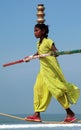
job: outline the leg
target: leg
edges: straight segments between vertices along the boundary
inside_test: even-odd
[[[65,109],[67,114],[67,117],[74,117],[75,115],[75,114],[70,108],[66,108],[68,109]]]
[[[35,112],[33,116],[37,117],[41,119],[40,114],[40,112]]]
[[[67,115],[65,119],[64,118],[64,122],[71,122],[71,123],[76,121],[78,119],[75,117],[75,113],[69,108],[67,108],[66,111]]]
[[[41,121],[40,112],[41,112],[45,111],[49,104],[51,100],[52,95],[51,94],[47,88],[47,87],[44,81],[43,80],[43,79],[40,73],[39,73],[37,77],[37,78],[34,88],[34,110],[35,112],[33,116],[26,117],[26,120],[39,121],[37,120]]]
[[[47,88],[46,83],[45,83],[41,74],[40,72],[37,77],[37,78],[34,88],[34,111],[37,112],[41,112],[45,111],[49,104],[51,100],[52,95],[51,94]]]
[[[70,104],[66,95],[64,95],[58,99],[59,103],[62,105],[66,112],[66,115],[67,113],[65,120],[64,118],[64,122],[72,122],[76,121],[75,113],[70,109]]]

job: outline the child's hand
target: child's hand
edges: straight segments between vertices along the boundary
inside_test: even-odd
[[[54,57],[58,57],[59,55],[55,53],[58,53],[58,51],[54,51],[53,54]]]
[[[30,61],[30,57],[28,56],[27,56],[23,59],[25,63],[26,62],[29,62]]]
[[[25,61],[23,62],[28,62],[33,59],[33,55],[29,56],[26,56],[23,60]]]
[[[54,54],[55,58],[56,57],[60,56],[58,54]],[[56,52],[58,52],[57,50]]]

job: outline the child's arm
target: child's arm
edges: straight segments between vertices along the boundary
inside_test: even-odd
[[[26,56],[24,59],[25,62],[28,62],[32,59],[34,58],[32,57],[38,55],[38,52],[36,52],[36,53],[30,56]],[[29,59],[29,60],[28,61],[28,59]]]
[[[52,47],[53,48],[51,48],[53,52],[58,52],[58,50],[53,42]],[[54,55],[56,57],[59,55]]]
[[[54,43],[52,45],[52,51],[54,52],[58,51]]]

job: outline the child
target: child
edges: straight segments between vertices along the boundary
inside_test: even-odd
[[[63,73],[62,72],[59,64],[57,60],[57,56],[49,56],[47,57],[38,59],[40,60],[40,70],[37,76],[36,82],[34,88],[34,111],[35,111],[34,115],[26,117],[25,120],[36,121],[40,122],[41,121],[42,121],[40,116],[40,112],[41,112],[45,111],[49,104],[52,96],[57,99],[58,102],[62,105],[65,110],[67,115],[65,119],[63,120],[66,122],[74,122],[76,120],[75,113],[70,109],[70,105],[76,103],[79,97],[80,92],[78,88],[74,85],[70,83],[68,83],[64,77]],[[39,40],[37,44],[37,50],[38,50],[36,54],[35,55],[48,53],[55,52],[57,51],[57,47],[56,49],[54,42],[50,39],[48,37],[49,30],[47,25],[43,24],[36,24],[34,29],[34,33],[36,38],[39,38]]]

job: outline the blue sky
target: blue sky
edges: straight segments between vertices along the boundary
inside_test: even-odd
[[[4,68],[2,66],[3,64],[8,62],[13,61],[24,58],[25,56],[33,54],[36,52],[36,44],[37,40],[34,36],[33,32],[37,17],[36,18],[37,8],[36,10],[37,5],[41,3],[44,4],[45,8],[45,12],[46,16],[45,17],[46,21],[45,23],[49,25],[49,37],[53,39],[59,51],[63,50],[67,50],[80,49],[81,47],[81,0],[28,0],[0,0],[0,112],[7,113],[33,113],[33,88],[39,68],[39,62],[38,60],[34,60],[28,63],[25,63],[19,64]],[[81,54],[73,54],[75,55],[59,56],[58,58],[60,65],[67,80],[67,81],[76,84],[81,90]],[[46,113],[65,113],[65,112],[58,102],[53,98],[47,110],[46,109]],[[72,108],[76,113],[80,113],[81,115],[81,95],[80,98],[76,105],[73,105]]]

